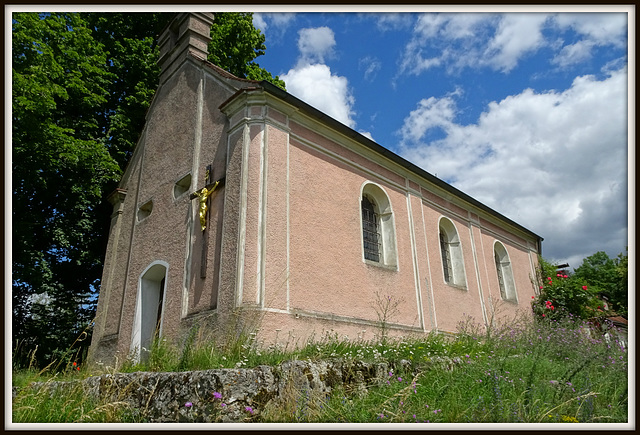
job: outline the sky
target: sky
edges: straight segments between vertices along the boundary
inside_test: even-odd
[[[628,247],[629,197],[632,205],[631,232],[635,232],[635,188],[629,177],[635,178],[634,156],[635,130],[629,128],[629,107],[635,108],[635,81],[629,83],[629,77],[635,77],[635,58],[628,59],[629,47],[629,30],[635,33],[635,22],[628,23],[627,9],[611,8],[594,13],[565,10],[561,12],[522,12],[516,9],[507,13],[449,12],[356,12],[278,13],[267,10],[253,14],[253,23],[265,36],[266,54],[255,59],[258,64],[285,81],[288,92],[371,139],[544,238],[542,254],[545,259],[578,268],[584,258],[603,250],[613,259]]]

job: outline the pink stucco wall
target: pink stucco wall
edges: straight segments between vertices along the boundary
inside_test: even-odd
[[[350,335],[375,331],[378,320],[375,304],[377,295],[400,301],[397,313],[388,321],[405,334],[433,330],[455,332],[459,322],[469,316],[482,323],[491,317],[491,310],[500,299],[492,245],[498,238],[508,250],[513,267],[519,303],[507,302],[499,304],[501,315],[514,315],[518,309],[526,308],[533,291],[529,277],[532,258],[524,238],[482,220],[474,213],[389,169],[357,152],[287,118],[270,107],[267,113],[276,114],[278,123],[289,125],[290,130],[259,122],[251,127],[247,166],[251,182],[247,192],[247,220],[244,271],[243,304],[260,303],[270,321],[263,323],[262,337],[272,339],[283,330],[296,330],[299,338],[321,333],[318,329]],[[397,259],[397,267],[379,267],[363,260],[360,209],[361,192],[365,183],[375,183],[386,192],[393,210]],[[443,215],[454,223],[462,246],[466,284],[461,288],[445,284],[440,255],[438,224]]]
[[[391,335],[421,334],[433,330],[453,332],[466,314],[483,323],[497,310],[502,317],[528,310],[534,287],[531,280],[536,262],[536,239],[470,204],[354,140],[337,134],[319,121],[310,120],[281,102],[260,98],[252,100],[250,93],[236,93],[237,100],[228,100],[233,90],[190,65],[180,70],[159,90],[145,132],[126,176],[126,194],[121,218],[114,221],[119,232],[111,233],[98,311],[95,341],[112,336],[122,357],[129,352],[139,280],[145,268],[157,260],[168,264],[162,334],[177,340],[202,316],[216,314],[220,325],[239,306],[259,318],[259,338],[267,342],[300,342],[327,334],[369,339],[379,333],[377,298],[392,298],[398,309],[388,320]],[[372,183],[382,189],[391,204],[396,262],[386,268],[364,260],[362,244],[361,201],[363,186]],[[207,232],[200,231],[196,203],[185,194],[175,199],[172,193],[175,182],[189,172],[194,176],[190,192],[203,186],[206,165],[213,164],[214,180],[226,175],[226,185],[212,197]],[[461,241],[466,285],[457,288],[444,282],[438,227],[442,217],[450,218]],[[497,239],[506,247],[513,268],[518,303],[501,301],[492,247]],[[155,203],[151,216],[139,223],[135,218],[139,206],[150,199]],[[199,273],[205,251],[207,267],[205,277]],[[230,102],[228,113],[219,110],[223,101]]]

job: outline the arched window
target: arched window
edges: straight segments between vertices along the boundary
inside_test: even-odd
[[[362,212],[363,240],[363,246],[365,259],[376,262],[380,262],[380,241],[381,237],[379,231],[379,217],[376,211],[375,203],[366,196],[363,196],[361,204]]]
[[[506,249],[502,243],[496,241],[494,244],[494,254],[496,269],[501,297],[503,300],[517,302],[514,277],[508,253]]]
[[[466,282],[463,257],[460,240],[455,226],[452,221],[446,218],[442,217],[439,224],[439,234],[440,248],[443,270],[444,279],[447,284],[459,287],[466,287]]]
[[[370,262],[383,266],[390,267],[397,267],[396,241],[393,214],[388,196],[384,190],[379,186],[373,183],[364,183],[361,195],[361,213],[363,256],[364,260]]]
[[[163,308],[168,264],[162,261],[158,261],[151,264],[141,275],[139,281],[133,327],[132,336],[131,349],[141,361],[147,358],[154,339],[161,334]]]

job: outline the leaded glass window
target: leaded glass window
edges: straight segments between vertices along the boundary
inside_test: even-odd
[[[379,217],[376,211],[375,204],[364,195],[361,202],[362,215],[363,237],[363,246],[365,259],[376,262],[380,262],[380,246]]]
[[[440,228],[440,235],[439,233],[440,241],[441,252],[445,282],[450,283],[452,276],[452,267],[450,249],[446,234]]]

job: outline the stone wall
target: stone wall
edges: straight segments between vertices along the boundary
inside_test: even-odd
[[[281,416],[283,409],[295,414],[296,407],[303,405],[311,409],[316,408],[337,389],[349,395],[365,395],[368,387],[382,384],[388,380],[390,370],[406,372],[411,369],[410,361],[402,361],[396,365],[383,362],[373,363],[337,360],[323,361],[294,360],[285,362],[276,367],[263,365],[255,368],[222,369],[182,372],[143,372],[106,374],[75,382],[58,382],[32,383],[29,388],[47,388],[52,393],[81,394],[90,399],[96,400],[102,405],[113,404],[133,410],[137,415],[136,420],[144,422],[246,422],[255,421],[274,412]],[[449,368],[460,363],[459,358],[436,357],[431,362]],[[13,388],[13,398],[19,391]]]

